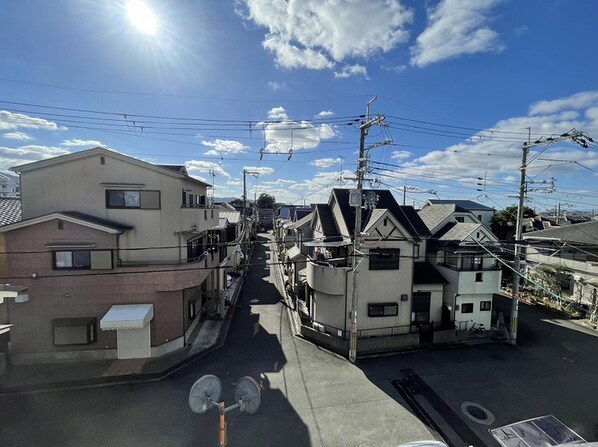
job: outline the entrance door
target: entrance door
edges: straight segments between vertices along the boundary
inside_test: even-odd
[[[148,358],[151,356],[150,336],[150,324],[146,324],[142,329],[117,329],[117,350],[119,359]]]
[[[413,294],[412,310],[411,319],[412,325],[415,325],[420,333],[420,343],[429,343],[433,342],[433,326],[430,322],[430,310],[431,292],[418,292]]]

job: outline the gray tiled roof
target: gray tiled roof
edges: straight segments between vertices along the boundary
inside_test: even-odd
[[[470,200],[450,200],[434,199],[430,199],[427,201],[431,204],[453,204],[458,206],[468,211],[478,210],[483,211],[483,210],[488,211],[494,211],[494,208],[489,207]]]
[[[443,241],[463,241],[470,235],[479,228],[483,225],[476,223],[467,223],[455,222],[457,223],[447,225],[437,234],[438,240]]]
[[[21,214],[21,200],[18,198],[0,198],[0,225],[6,225],[14,223],[19,221],[22,219]]]
[[[554,238],[569,242],[580,244],[596,245],[598,242],[598,220],[562,226],[554,227],[548,229],[531,232],[523,235],[523,239],[544,238]]]
[[[457,207],[453,204],[432,204],[424,207],[417,211],[419,216],[428,228],[431,232],[455,211]]]

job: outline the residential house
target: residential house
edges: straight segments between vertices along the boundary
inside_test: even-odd
[[[227,254],[222,256],[220,246],[219,212],[206,201],[208,184],[189,176],[183,166],[156,165],[101,148],[95,148],[12,168],[21,176],[22,220],[0,227],[2,281],[27,288],[27,294],[19,300],[5,300],[4,319],[13,325],[10,352],[13,363],[23,363],[86,359],[155,357],[183,347],[201,317],[221,318],[225,311],[226,268],[216,268],[227,264]]]
[[[542,296],[558,296],[577,305],[591,315],[593,319],[597,319],[598,289],[598,220],[591,221],[563,226],[554,227],[522,235],[523,239],[527,240],[526,251],[526,273],[536,284]]]
[[[399,206],[389,190],[364,190],[363,194],[370,198],[375,207],[362,209],[362,245],[358,253],[353,250],[355,208],[350,203],[350,191],[346,189],[333,189],[327,204],[315,204],[311,222],[312,240],[304,240],[301,246],[309,248],[305,269],[306,281],[305,311],[307,315],[301,331],[304,335],[339,352],[346,353],[348,349],[353,291],[353,262],[357,263],[358,353],[385,351],[426,342],[448,341],[454,334],[453,323],[442,319],[443,290],[446,280],[425,260],[426,246],[430,233],[412,206]]]
[[[488,229],[491,229],[492,219],[496,211],[495,209],[470,200],[453,200],[429,199],[422,205],[421,210],[430,205],[444,205],[455,206],[454,211],[457,219],[461,219],[459,213],[466,212],[470,213]]]
[[[495,244],[497,240],[493,233],[471,213],[454,204],[429,204],[419,210],[418,214],[429,230],[432,236],[428,245],[427,258],[449,283],[444,287],[443,302],[443,310],[447,317],[455,321],[456,329],[467,330],[475,323],[482,324],[487,328],[491,327],[493,295],[500,291],[501,272],[496,259],[485,246]]]
[[[0,172],[0,198],[4,198],[9,197],[14,198],[18,198],[20,194],[20,187],[19,180],[18,176],[2,172]]]

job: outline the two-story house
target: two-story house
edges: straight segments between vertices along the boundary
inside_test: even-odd
[[[378,352],[426,342],[440,341],[434,332],[443,327],[442,313],[443,291],[446,280],[425,260],[426,246],[430,233],[412,206],[399,206],[389,190],[364,190],[363,194],[372,198],[375,207],[362,209],[361,245],[358,252],[354,252],[355,207],[350,205],[350,189],[333,189],[327,204],[315,204],[311,222],[312,240],[304,240],[301,246],[310,248],[305,270],[307,286],[306,302],[311,328],[303,326],[304,335],[345,354],[347,350],[351,323],[354,271],[357,275],[358,353]],[[446,322],[450,333],[454,334],[452,322]]]
[[[223,316],[225,300],[219,291],[226,287],[225,271],[214,268],[223,263],[220,254],[219,213],[206,200],[209,185],[188,175],[184,166],[156,165],[102,148],[95,148],[11,168],[20,175],[22,206],[22,221],[0,227],[2,246],[2,282],[27,288],[26,299],[5,301],[7,318],[12,325],[11,358],[14,363],[41,362],[63,359],[140,358],[161,355],[184,346],[190,333],[203,315]]]
[[[481,223],[488,229],[491,229],[492,220],[496,212],[495,209],[471,200],[455,200],[433,199],[429,199],[422,205],[421,210],[430,205],[445,205],[452,206],[455,213],[455,217],[459,219],[460,217],[459,213],[470,213]]]
[[[578,305],[587,312],[594,321],[598,320],[598,220],[588,222],[559,226],[524,234],[522,238],[528,241],[526,248],[526,272],[537,284],[547,290],[538,290],[539,294],[546,296],[552,293]]]
[[[458,329],[467,330],[474,324],[483,324],[488,329],[491,323],[493,295],[500,291],[501,272],[496,259],[483,246],[494,244],[497,240],[490,230],[478,220],[477,216],[453,204],[428,204],[417,212],[432,235],[428,247],[428,259],[448,282],[444,290],[443,302],[444,312],[450,314],[450,319],[454,320]]]

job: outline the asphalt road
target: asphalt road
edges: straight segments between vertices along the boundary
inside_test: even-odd
[[[445,433],[450,445],[471,445],[499,446],[488,430],[519,421],[549,414],[554,415],[588,441],[598,441],[598,383],[596,379],[598,368],[598,333],[580,326],[545,310],[523,304],[520,308],[519,344],[515,347],[504,344],[478,344],[438,351],[424,352],[361,361],[360,366],[371,381],[383,389],[388,390],[388,380],[400,380],[411,390],[412,396]],[[509,310],[510,300],[500,306]],[[463,411],[462,406],[471,415],[473,419]],[[474,403],[474,411],[469,403]]]
[[[223,387],[222,398],[227,406],[234,403],[233,386],[240,377],[250,375],[259,381],[263,389],[261,407],[255,415],[242,414],[237,409],[227,413],[229,446],[395,446],[408,441],[433,438],[430,432],[412,413],[390,385],[381,387],[371,382],[360,368],[339,357],[291,335],[287,313],[276,286],[275,266],[270,266],[268,246],[262,238],[255,248],[251,269],[245,283],[225,345],[221,348],[176,373],[168,379],[157,382],[76,390],[0,396],[0,446],[218,446],[218,414],[215,409],[201,415],[191,412],[188,405],[188,394],[193,383],[204,374],[215,374],[221,379]]]

